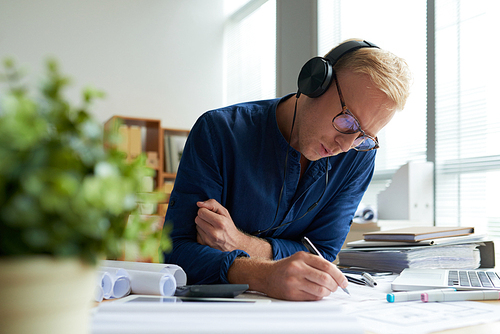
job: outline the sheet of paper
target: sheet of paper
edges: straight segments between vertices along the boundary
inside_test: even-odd
[[[388,276],[384,278],[376,278],[379,284],[374,288],[352,284],[348,286],[351,298],[340,289],[318,303],[333,303],[342,307],[346,314],[356,317],[368,333],[393,334],[399,333],[412,334],[421,334],[474,325],[496,321],[500,321],[500,304],[496,304],[467,301],[453,302],[425,303],[418,301],[390,303],[386,301],[386,295],[391,292],[390,284],[396,276]]]
[[[355,317],[347,315],[335,304],[321,304],[310,302],[243,303],[206,302],[198,303],[189,302],[171,303],[150,303],[146,302],[122,303],[116,301],[101,304],[94,313],[92,319],[92,334],[129,333],[215,333],[219,334],[228,333],[236,333],[240,334],[251,333],[285,333],[290,334],[319,333],[344,333],[363,334],[363,329]]]

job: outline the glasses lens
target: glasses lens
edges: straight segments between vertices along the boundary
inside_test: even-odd
[[[359,126],[357,122],[351,115],[347,114],[341,114],[339,115],[333,119],[333,124],[335,128],[339,131],[343,133],[349,134],[358,132],[359,130]]]
[[[376,146],[376,143],[370,137],[364,136],[360,136],[354,141],[352,147],[357,150],[360,151],[366,151],[370,150]]]

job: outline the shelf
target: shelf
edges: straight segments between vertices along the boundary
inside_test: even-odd
[[[138,155],[142,153],[146,154],[149,167],[155,170],[154,184],[154,188],[162,187],[163,181],[162,175],[163,167],[163,153],[161,123],[160,119],[150,119],[122,116],[114,116],[104,123],[105,129],[109,129],[118,121],[128,128],[121,133],[127,138],[128,143],[122,143],[119,148],[128,153],[128,159],[133,159]]]
[[[127,139],[127,143],[117,147],[127,153],[129,160],[142,153],[153,154],[150,161],[149,157],[147,162],[152,162],[150,166],[155,172],[153,189],[165,192],[167,196],[166,200],[158,204],[157,210],[159,217],[165,213],[169,197],[175,181],[178,164],[183,151],[185,142],[189,134],[189,130],[166,128],[161,128],[161,121],[157,119],[151,119],[123,116],[112,116],[105,124],[105,128],[110,128],[117,121],[126,126],[121,129],[122,133]]]

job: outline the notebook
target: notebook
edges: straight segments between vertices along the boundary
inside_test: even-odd
[[[424,240],[439,238],[452,237],[471,234],[475,232],[473,227],[448,227],[426,226],[415,226],[411,227],[382,231],[376,231],[365,233],[363,235],[365,241],[395,241],[416,242]]]
[[[491,289],[496,290],[500,290],[500,271],[493,269],[459,270],[450,269],[404,269],[398,277],[392,282],[391,287],[393,291],[399,291],[422,290],[433,288],[439,288],[452,287],[458,290],[486,290]]]

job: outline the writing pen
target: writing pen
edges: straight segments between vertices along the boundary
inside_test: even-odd
[[[367,285],[371,287],[375,287],[378,283],[373,276],[369,273],[365,271],[357,270],[351,270],[343,268],[339,269],[342,271],[348,280],[349,281],[354,283],[363,285]],[[354,278],[354,280],[352,280],[348,277],[351,277],[345,274],[353,274],[361,276],[360,278]]]
[[[324,258],[321,254],[312,243],[305,235],[302,239],[302,241],[303,245],[307,248],[309,252],[322,258],[323,260]],[[341,287],[341,289],[349,295],[350,295],[349,291],[345,288]]]
[[[477,291],[431,291],[421,294],[421,298],[422,302],[439,302],[454,301],[477,300],[496,300],[500,299],[500,291],[493,290],[481,290]]]
[[[377,282],[369,273],[365,272],[362,275],[363,278],[369,286],[373,287],[377,285],[378,284]]]
[[[362,275],[365,271],[373,277],[376,276],[383,276],[392,275],[393,273],[389,271],[378,271],[373,269],[367,270],[363,268],[353,267],[341,267],[343,268],[338,268],[344,273],[348,273]]]
[[[345,274],[343,275],[347,278],[348,282],[354,283],[360,285],[367,285],[367,284],[366,280],[362,279],[359,279],[351,276],[347,274]]]

